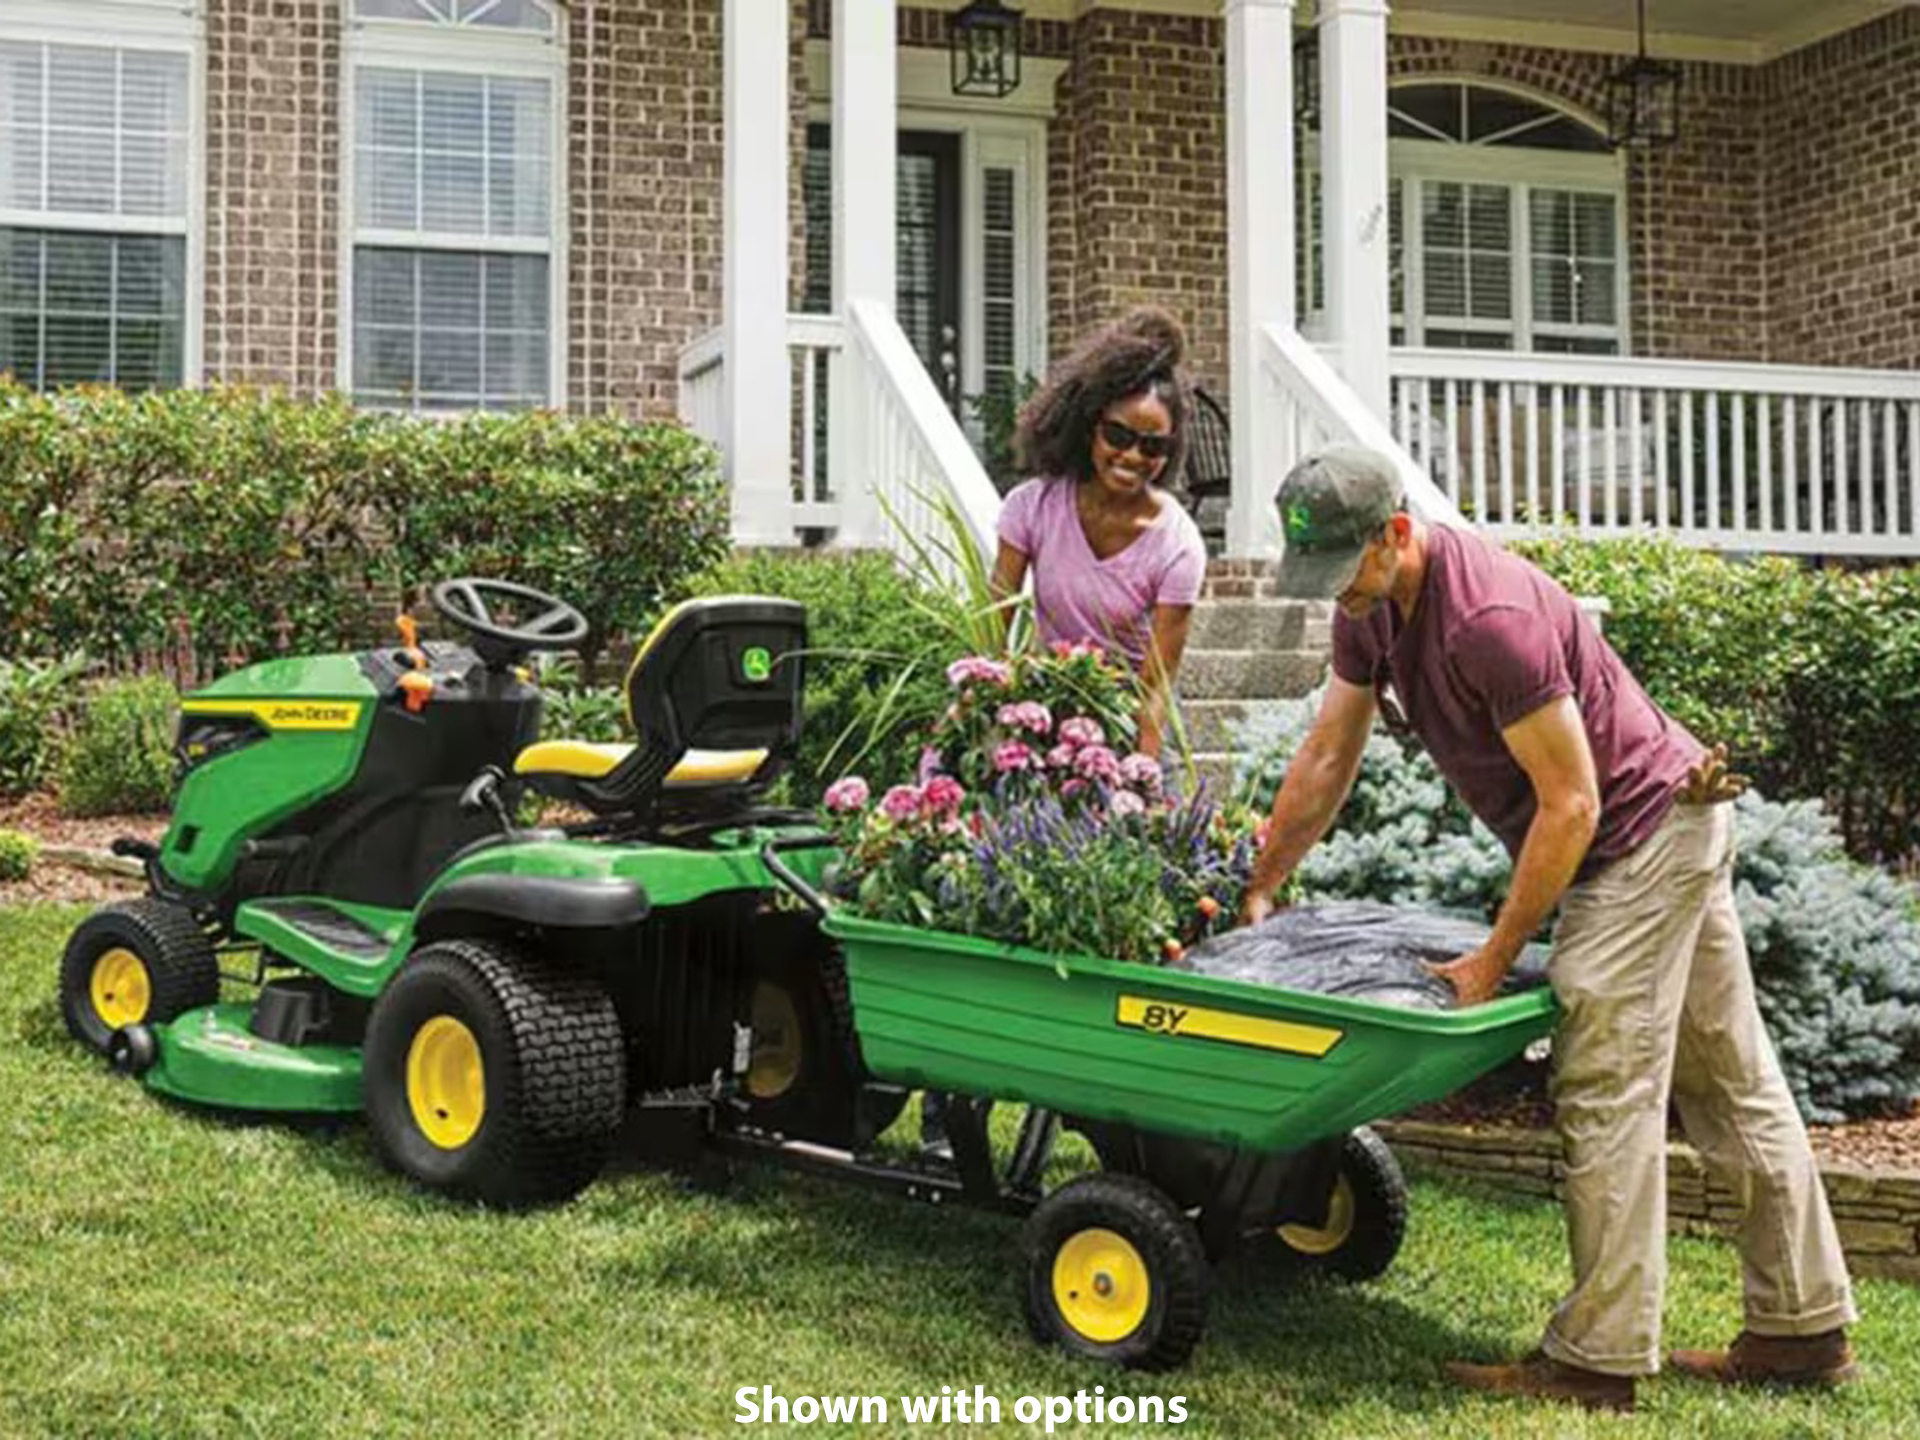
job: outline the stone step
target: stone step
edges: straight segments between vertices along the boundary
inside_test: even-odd
[[[1188,642],[1189,649],[1325,650],[1331,644],[1331,612],[1329,606],[1306,602],[1271,600],[1204,600],[1194,608]]]
[[[1192,757],[1195,775],[1211,797],[1218,799],[1228,798],[1232,792],[1235,763],[1233,757],[1223,754],[1195,753]]]
[[[1327,662],[1326,654],[1316,651],[1188,648],[1180,665],[1178,691],[1185,701],[1245,699],[1271,700],[1306,695],[1321,682]]]
[[[1250,710],[1258,708],[1265,702],[1243,699],[1207,700],[1182,699],[1181,714],[1187,744],[1197,754],[1227,754],[1233,750],[1235,732]]]

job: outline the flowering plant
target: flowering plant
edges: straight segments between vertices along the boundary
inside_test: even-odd
[[[829,881],[836,895],[866,917],[993,938],[1051,951],[1151,962],[1177,957],[1185,947],[1233,922],[1259,840],[1252,811],[1218,805],[1202,792],[1176,794],[1156,759],[1130,749],[1135,694],[1130,677],[1091,646],[1064,646],[997,659],[968,655],[947,668],[953,700],[924,747],[916,776],[890,785],[874,803],[872,786],[856,775],[829,788],[822,805],[843,853]]]

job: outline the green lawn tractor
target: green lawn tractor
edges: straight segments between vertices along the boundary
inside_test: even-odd
[[[726,596],[677,606],[639,649],[624,686],[633,744],[537,741],[541,699],[524,662],[585,637],[580,612],[556,598],[498,580],[461,579],[435,586],[433,604],[464,640],[265,662],[182,699],[175,811],[161,844],[118,843],[144,862],[149,894],[105,907],[77,927],[60,966],[61,1007],[72,1035],[163,1096],[229,1111],[364,1115],[382,1158],[426,1187],[501,1207],[559,1202],[591,1183],[615,1150],[659,1162],[717,1152],[764,1160],[917,1199],[1026,1216],[1021,1252],[1026,1311],[1035,1335],[1084,1355],[1151,1369],[1179,1363],[1201,1335],[1211,1265],[1252,1238],[1301,1266],[1364,1280],[1391,1264],[1407,1223],[1405,1182],[1368,1121],[1455,1090],[1550,1029],[1554,1012],[1544,991],[1438,1015],[880,924],[835,909],[820,894],[832,843],[809,815],[767,807],[762,795],[797,753],[805,666],[805,611],[784,599]],[[914,1087],[949,1092],[950,1162],[874,1147]],[[1046,1163],[1061,1124],[1087,1136],[1103,1168],[1047,1190]],[[518,823],[526,793],[567,802],[575,822],[547,828]],[[1009,1150],[989,1143],[988,1112],[995,1100],[1028,1105]]]

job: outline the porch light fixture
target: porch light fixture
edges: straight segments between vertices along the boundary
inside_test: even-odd
[[[952,17],[950,32],[951,88],[955,95],[1003,98],[1018,88],[1021,82],[1021,13],[996,0],[971,0]]]
[[[1679,137],[1679,95],[1683,73],[1677,65],[1652,60],[1647,53],[1646,0],[1639,0],[1639,55],[1608,78],[1609,142],[1614,148],[1648,148],[1673,143]]]

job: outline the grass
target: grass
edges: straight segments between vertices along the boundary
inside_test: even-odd
[[[1733,1395],[1671,1377],[1642,1388],[1642,1414],[1629,1419],[1468,1398],[1447,1387],[1443,1359],[1507,1356],[1529,1346],[1568,1276],[1557,1208],[1427,1183],[1416,1187],[1410,1241],[1392,1273],[1366,1288],[1289,1284],[1273,1265],[1235,1264],[1220,1276],[1207,1340],[1183,1372],[1129,1376],[1042,1351],[1028,1340],[1014,1294],[1012,1223],[750,1168],[719,1189],[649,1172],[614,1174],[561,1210],[514,1218],[446,1204],[383,1172],[358,1125],[323,1130],[236,1123],[173,1107],[110,1075],[66,1040],[52,995],[54,963],[78,911],[37,907],[0,912],[0,1436],[690,1436],[765,1433],[733,1423],[735,1388],[891,1397],[895,1433],[1022,1433],[1009,1409],[1015,1397],[1088,1391],[1186,1397],[1188,1436],[1890,1436],[1909,1433],[1920,1408],[1920,1289],[1864,1281],[1858,1341],[1870,1369],[1866,1383],[1832,1397]],[[1736,1257],[1715,1241],[1673,1242],[1668,1338],[1687,1345],[1722,1342],[1739,1326]],[[938,1392],[943,1384],[1000,1396],[1002,1425],[905,1427],[894,1396]],[[1066,1426],[1054,1433],[1147,1433],[1136,1427]]]

